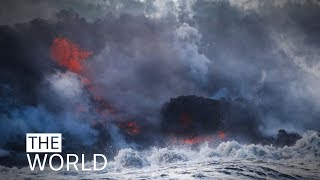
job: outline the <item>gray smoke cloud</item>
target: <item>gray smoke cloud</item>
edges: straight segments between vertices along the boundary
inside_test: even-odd
[[[318,106],[317,95],[313,94],[318,90],[316,80],[319,73],[317,69],[318,63],[316,59],[319,55],[317,38],[318,28],[312,25],[312,17],[318,17],[318,3],[314,1],[276,1],[263,2],[259,1],[208,1],[197,3],[195,12],[199,12],[196,16],[199,31],[205,37],[202,47],[208,58],[212,60],[214,65],[211,78],[218,79],[222,86],[214,90],[218,94],[227,90],[229,96],[233,98],[243,98],[255,104],[257,112],[261,113],[261,129],[267,133],[274,132],[276,128],[281,127],[293,130],[299,130],[319,127],[313,119],[320,113],[316,110]]]
[[[145,113],[144,109],[151,109],[146,112],[153,112],[171,97],[189,94],[195,94],[208,97],[213,97],[222,90],[227,90],[229,94],[225,97],[233,100],[242,99],[249,103],[259,116],[261,122],[258,128],[266,134],[275,133],[279,127],[293,131],[302,131],[320,126],[314,119],[319,116],[319,102],[317,93],[319,88],[317,81],[319,74],[318,66],[319,48],[318,34],[320,29],[311,20],[315,17],[319,17],[319,5],[317,1],[194,1],[188,3],[180,1],[149,1],[141,5],[144,10],[144,14],[140,20],[132,20],[121,17],[117,20],[122,22],[120,28],[113,25],[113,29],[126,29],[117,33],[117,43],[108,41],[104,52],[91,62],[92,67],[101,67],[101,74],[95,69],[98,81],[111,89],[105,95],[122,108],[134,114]],[[151,6],[153,11],[147,11]],[[147,21],[150,25],[146,26]]]
[[[85,17],[90,20],[93,20],[102,15],[105,11],[108,6],[112,1],[94,0],[82,0],[78,1],[68,0],[67,1],[63,0],[52,1],[48,0],[15,0],[11,1],[1,1],[0,13],[1,15],[0,20],[0,24],[4,25],[5,24],[10,24],[21,23],[29,21],[38,18],[51,19],[55,14],[64,9],[72,9],[77,12],[81,13],[81,16]]]

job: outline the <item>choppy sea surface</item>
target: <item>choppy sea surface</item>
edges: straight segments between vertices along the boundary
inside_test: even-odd
[[[165,148],[153,148],[143,151],[137,151],[133,149],[122,149],[114,159],[114,161],[110,161],[105,169],[101,171],[77,171],[73,169],[68,172],[65,167],[60,171],[52,171],[49,167],[42,171],[30,171],[29,167],[19,168],[12,168],[0,166],[0,171],[1,179],[320,179],[320,138],[318,132],[308,131],[303,136],[294,146],[288,147],[278,148],[271,146],[264,146],[252,144],[248,145],[242,145],[235,141],[222,142],[215,148],[210,147],[207,143],[196,149],[184,146],[176,146]],[[88,162],[84,165],[88,167],[92,166],[92,162]]]

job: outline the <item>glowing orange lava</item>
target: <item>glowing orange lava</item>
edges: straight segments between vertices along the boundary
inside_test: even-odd
[[[226,135],[224,131],[220,131],[218,132],[218,136],[220,139],[224,139]]]
[[[97,85],[93,84],[88,72],[87,71],[86,64],[83,62],[92,55],[92,52],[79,48],[81,47],[68,39],[59,37],[54,39],[50,49],[51,58],[61,66],[66,68],[70,71],[76,73],[79,77],[81,82],[91,95],[93,100],[97,106],[96,110],[101,116],[106,117],[110,115],[111,113],[115,112],[115,108],[108,103],[101,95],[103,92],[102,88],[98,87]],[[82,107],[78,107],[75,111],[83,111]]]
[[[191,144],[189,145],[201,143],[207,141],[211,141],[213,138],[210,136],[198,136],[194,137],[181,140],[180,142],[184,143],[185,144]]]
[[[60,65],[67,68],[70,71],[78,74],[82,72],[84,68],[82,64],[82,60],[83,61],[89,57],[92,53],[92,52],[81,49],[80,49],[78,45],[65,38],[55,38],[51,46],[51,58],[55,60]]]
[[[115,120],[120,120],[119,116],[117,116],[117,109],[106,100],[101,94],[106,93],[104,88],[93,83],[92,79],[87,71],[86,64],[83,62],[92,55],[92,52],[82,49],[76,44],[66,38],[55,38],[51,46],[50,53],[51,58],[61,66],[66,68],[70,71],[76,73],[79,77],[81,82],[89,93],[91,94],[92,99],[96,106],[95,110],[101,117],[90,123],[94,126],[105,125],[107,122],[110,116]],[[136,135],[140,133],[140,128],[136,122],[128,122],[126,123],[118,123],[118,126],[126,131],[130,135]],[[85,112],[89,110],[82,105],[78,105],[75,110],[77,112]]]
[[[122,123],[118,126],[121,128],[125,129],[128,134],[132,135],[136,135],[140,133],[140,128],[136,122],[128,122],[126,123]]]

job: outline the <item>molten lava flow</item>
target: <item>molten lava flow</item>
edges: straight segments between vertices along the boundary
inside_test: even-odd
[[[121,123],[120,122],[119,127],[123,129],[130,135],[136,135],[140,133],[140,128],[136,122],[129,122],[125,123]]]
[[[94,84],[93,84],[86,67],[84,61],[92,55],[92,52],[82,49],[78,45],[66,38],[55,38],[52,43],[50,52],[51,58],[61,66],[66,68],[70,71],[77,74],[79,77],[81,82],[90,94],[91,94],[93,102],[97,105],[96,112],[99,113],[102,117],[106,117],[115,112],[115,108],[108,103],[100,94],[104,93],[102,89]],[[82,113],[83,109],[80,105],[76,110],[77,111]],[[99,121],[105,123],[103,119]]]
[[[218,136],[220,139],[224,139],[226,135],[224,131],[220,131],[218,132]]]
[[[82,62],[83,61],[89,57],[92,53],[92,52],[81,49],[80,49],[78,45],[65,38],[55,38],[51,47],[51,58],[58,62],[61,66],[65,67],[72,72],[77,73],[77,74],[81,73],[84,69]]]
[[[87,68],[84,61],[92,55],[92,52],[82,49],[78,45],[66,38],[55,38],[52,43],[50,52],[51,58],[61,66],[66,68],[70,71],[77,74],[79,77],[81,82],[89,93],[91,94],[92,100],[96,106],[95,111],[100,115],[99,119],[92,122],[92,126],[105,125],[110,116],[115,120],[121,120],[117,115],[117,111],[115,107],[111,105],[108,101],[101,96],[105,91],[103,88],[92,83],[92,79],[87,71]],[[136,122],[120,123],[119,127],[124,129],[127,133],[131,135],[135,135],[140,133],[140,128]],[[87,110],[84,106],[80,105],[74,110],[77,112],[86,112]]]
[[[184,143],[185,144],[191,144],[189,145],[201,143],[207,141],[211,141],[213,138],[210,136],[198,136],[194,137],[181,140],[180,142]]]

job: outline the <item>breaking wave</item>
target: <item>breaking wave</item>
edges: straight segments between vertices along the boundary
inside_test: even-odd
[[[234,141],[221,142],[217,147],[211,147],[207,142],[198,147],[182,146],[174,146],[163,148],[158,148],[154,147],[148,150],[140,151],[129,148],[120,150],[113,160],[109,161],[107,166],[104,170],[97,172],[88,172],[72,170],[68,171],[63,170],[58,172],[52,171],[48,168],[43,171],[30,171],[29,167],[18,168],[16,167],[9,168],[9,167],[0,166],[0,172],[4,178],[13,179],[27,178],[34,179],[45,179],[53,177],[57,179],[80,179],[85,177],[87,179],[111,178],[118,179],[160,179],[167,178],[180,179],[209,178],[234,179],[235,177],[249,179],[320,179],[318,169],[320,166],[320,140],[319,133],[315,131],[309,131],[304,133],[302,139],[298,140],[294,146],[279,148],[269,145],[265,146],[254,144],[245,145]],[[86,162],[85,167],[93,167],[92,162]]]
[[[115,158],[115,163],[123,167],[134,168],[141,168],[147,165],[149,165],[148,161],[142,156],[141,155],[138,151],[134,151],[133,149],[122,149],[124,150],[120,150],[118,154]]]
[[[320,160],[320,140],[319,133],[315,131],[309,131],[304,133],[302,139],[298,140],[294,146],[286,146],[281,148],[270,145],[247,144],[249,145],[241,144],[235,141],[228,141],[220,143],[217,147],[210,147],[207,142],[203,144],[198,148],[187,146],[175,146],[163,148],[156,148],[154,147],[148,150],[143,151],[139,151],[129,148],[120,150],[118,154],[110,164],[108,165],[119,168],[140,168],[150,166],[166,165],[171,163],[175,163],[191,161],[198,162],[223,159],[226,160],[251,160],[276,161],[289,160],[296,161],[302,160],[305,162],[310,161]]]
[[[282,148],[278,148],[271,145],[264,146],[252,144],[248,145],[242,145],[237,142],[233,141],[224,142],[219,145],[210,155],[210,157],[231,157],[243,159],[257,159],[274,160],[293,159],[298,158],[311,159],[315,159],[313,158],[319,159],[320,155],[320,142],[319,133],[313,131],[309,131],[304,134],[302,139],[298,140],[294,146],[286,146]]]

